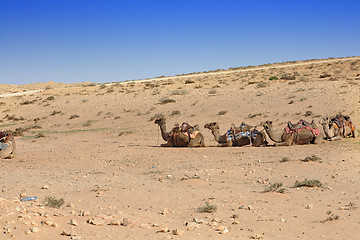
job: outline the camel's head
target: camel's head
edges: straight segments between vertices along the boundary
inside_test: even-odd
[[[218,123],[216,122],[210,122],[212,123],[208,123],[204,125],[204,128],[210,129],[212,131],[216,130],[214,129],[219,129]]]
[[[264,122],[261,122],[260,125],[264,127],[265,130],[270,130],[268,129],[272,128],[272,121],[268,121],[268,120]]]
[[[318,122],[322,125],[329,124],[330,122],[330,118],[328,117],[322,119]]]
[[[163,117],[159,118],[154,121],[154,123],[159,125],[160,126],[161,126],[166,124],[166,119]]]

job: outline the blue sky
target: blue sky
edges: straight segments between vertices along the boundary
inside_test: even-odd
[[[186,73],[287,61],[335,57],[360,56],[360,0],[268,1],[255,1],[169,0],[165,1],[115,0],[0,0],[0,84],[22,84],[51,81],[66,83],[83,82],[87,81],[100,83],[148,78],[163,75],[167,76]]]

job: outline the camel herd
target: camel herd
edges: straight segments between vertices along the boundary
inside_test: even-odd
[[[268,145],[267,138],[275,142],[274,146],[280,146],[301,145],[310,143],[315,144],[321,143],[325,140],[329,140],[333,141],[348,137],[357,137],[358,133],[354,125],[351,121],[349,116],[344,116],[339,114],[334,117],[325,118],[321,120],[322,130],[318,128],[314,121],[310,123],[306,121],[302,120],[295,124],[288,122],[284,128],[278,129],[274,129],[272,121],[261,122],[258,126],[253,126],[243,123],[237,128],[233,123],[228,131],[223,134],[220,133],[219,123],[215,122],[205,124],[203,128],[210,129],[219,147],[243,146],[250,145],[255,147]],[[164,116],[155,120],[155,124],[159,125],[162,137],[166,143],[159,146],[164,147],[205,147],[204,137],[199,130],[198,124],[193,127],[186,123],[181,124],[183,125],[176,124],[169,133],[166,129],[166,120]],[[259,130],[259,127],[264,129]]]
[[[219,123],[215,122],[205,124],[203,128],[210,129],[219,146],[223,147],[240,146],[250,145],[255,147],[268,145],[268,139],[273,140],[275,146],[280,146],[301,145],[310,143],[317,144],[327,140],[333,141],[349,137],[357,138],[358,132],[348,116],[344,116],[339,114],[334,117],[325,118],[321,120],[322,130],[318,128],[314,122],[309,123],[301,119],[296,125],[288,122],[285,128],[275,130],[271,121],[260,122],[259,126],[253,126],[243,123],[237,128],[233,123],[228,131],[223,134],[220,133]],[[185,122],[181,126],[177,123],[168,133],[166,129],[166,120],[164,116],[155,120],[155,124],[159,125],[162,137],[166,143],[160,145],[163,147],[205,147],[204,137],[199,130],[199,125],[192,126]],[[11,132],[0,132],[0,159],[13,158],[15,154],[16,146],[15,139]],[[259,127],[264,129],[259,130]]]

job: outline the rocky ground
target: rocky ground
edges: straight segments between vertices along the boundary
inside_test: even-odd
[[[350,115],[355,125],[360,126],[360,58],[344,58],[279,64],[228,71],[135,82],[105,84],[83,83],[70,84],[46,83],[26,85],[0,85],[0,129],[16,132],[17,152],[15,159],[0,159],[0,239],[219,239],[355,239],[360,233],[360,178],[360,142],[358,138],[313,145],[282,147],[243,147],[219,148],[210,131],[202,127],[205,123],[217,121],[223,134],[234,122],[237,126],[242,122],[255,125],[265,120],[273,120],[276,127],[282,128],[289,119],[294,122],[302,118],[318,122],[321,118],[339,113]],[[160,148],[162,141],[158,127],[153,122],[157,114],[165,114],[169,128],[176,122],[187,121],[191,124],[198,123],[205,138],[206,148]],[[296,183],[307,179],[318,187],[294,187]],[[19,201],[26,196],[38,198],[33,201]]]

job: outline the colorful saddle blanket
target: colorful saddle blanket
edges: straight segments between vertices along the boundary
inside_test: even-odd
[[[226,132],[226,136],[228,141],[232,141],[239,140],[239,139],[244,137],[251,138],[255,138],[257,135],[259,131],[255,130],[256,131],[241,131],[236,128],[234,129],[230,129]]]
[[[288,122],[288,126],[286,127],[285,128],[286,133],[292,133],[300,131],[305,129],[309,130],[316,136],[320,135],[320,129],[317,128],[315,124],[316,123],[310,123],[304,120],[301,120],[296,124],[295,125],[290,122]]]

